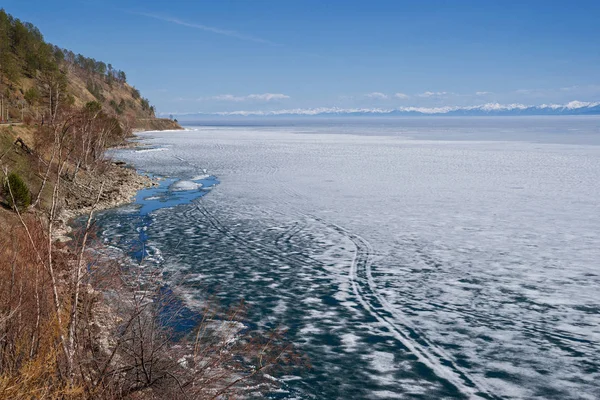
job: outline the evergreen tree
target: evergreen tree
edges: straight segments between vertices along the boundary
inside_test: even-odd
[[[14,209],[23,210],[27,208],[31,203],[31,194],[28,187],[19,175],[11,172],[5,180],[3,187],[3,194],[9,206]]]

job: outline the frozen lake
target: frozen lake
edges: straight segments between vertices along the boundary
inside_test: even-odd
[[[153,151],[119,151],[117,156],[144,171],[173,178],[179,193],[200,190],[210,174],[221,182],[205,195],[175,207],[151,209],[145,236],[153,258],[164,269],[186,276],[184,287],[190,305],[207,288],[227,304],[243,298],[251,305],[248,322],[265,327],[286,326],[290,337],[310,358],[313,367],[299,377],[287,376],[278,398],[405,398],[600,399],[600,117],[540,117],[460,118],[456,117],[259,122],[189,126],[187,131],[141,134]],[[135,224],[126,222],[133,208],[129,206],[104,217],[105,236],[117,244],[119,238],[135,237]]]

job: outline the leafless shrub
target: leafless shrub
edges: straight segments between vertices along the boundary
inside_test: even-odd
[[[188,399],[229,398],[247,392],[249,387],[268,389],[267,382],[272,386],[267,374],[275,374],[289,368],[305,364],[304,360],[284,338],[284,332],[276,330],[266,334],[249,331],[242,322],[245,312],[243,303],[228,312],[222,312],[210,302],[197,315],[196,328],[182,335],[174,330],[184,320],[190,318],[190,312],[172,291],[164,287],[158,276],[140,278],[140,274],[126,268],[127,272],[121,270],[121,279],[129,277],[114,287],[119,288],[105,294],[112,311],[107,314],[118,318],[102,322],[112,327],[112,335],[105,340],[111,344],[107,349],[93,346],[94,340],[89,341],[87,361],[80,366],[88,377],[86,381],[92,383],[89,392],[101,398]]]
[[[74,169],[73,182],[79,168],[102,168],[102,153],[115,128],[111,120],[100,121],[87,110],[71,113],[56,109],[52,122],[41,128],[36,151],[49,157],[40,162],[42,182],[34,205],[40,205],[41,194],[48,181],[51,193],[47,208],[38,208],[35,213],[22,213],[17,209],[15,218],[0,237],[0,398],[21,399],[215,399],[241,396],[251,390],[269,390],[269,375],[306,362],[286,340],[282,331],[251,332],[244,325],[244,305],[223,312],[211,302],[195,314],[196,328],[183,334],[176,329],[192,313],[171,290],[166,289],[160,274],[130,265],[117,257],[110,256],[94,234],[94,211],[103,193],[103,184],[99,187],[95,203],[91,205],[86,221],[70,244],[60,244],[54,240],[57,219],[68,168]]]

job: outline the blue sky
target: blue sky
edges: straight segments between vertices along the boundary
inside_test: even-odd
[[[163,113],[180,113],[332,107],[351,108],[385,108],[407,106],[429,107],[475,105],[492,102],[534,104],[600,100],[600,1],[495,1],[491,0],[419,1],[291,0],[147,1],[74,1],[3,0],[0,5],[16,17],[34,23],[50,42],[112,64],[126,72],[129,80]]]

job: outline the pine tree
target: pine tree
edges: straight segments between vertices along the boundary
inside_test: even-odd
[[[27,208],[31,203],[31,194],[29,189],[25,183],[19,175],[11,172],[5,180],[3,187],[3,194],[9,206],[14,209],[23,210]]]

